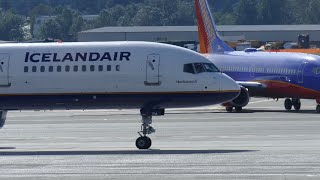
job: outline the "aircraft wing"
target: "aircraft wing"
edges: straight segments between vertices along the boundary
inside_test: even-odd
[[[252,89],[262,89],[266,88],[266,85],[263,84],[258,82],[250,81],[236,81],[239,85],[249,89],[249,90]]]

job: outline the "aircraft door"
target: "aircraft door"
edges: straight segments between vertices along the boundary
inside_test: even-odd
[[[299,68],[297,73],[297,77],[298,83],[302,83],[300,84],[304,83],[304,74],[305,68],[307,64],[307,62],[303,62],[303,64],[301,64]]]
[[[255,77],[255,65],[251,65],[250,68],[250,77],[253,78]]]
[[[157,86],[161,85],[160,74],[160,55],[158,54],[151,54],[147,56],[146,67],[146,78],[145,85],[150,86]]]
[[[10,86],[11,83],[9,81],[9,64],[10,56],[7,54],[0,54],[0,87],[5,87]]]

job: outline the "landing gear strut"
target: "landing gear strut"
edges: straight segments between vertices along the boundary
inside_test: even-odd
[[[151,126],[152,122],[152,116],[160,116],[164,115],[164,109],[155,109],[149,110],[141,109],[140,111],[142,118],[142,122],[141,129],[142,130],[137,133],[141,136],[136,140],[136,147],[139,149],[148,149],[151,147],[152,143],[151,139],[146,135],[150,134],[155,133],[155,129]]]
[[[294,99],[287,98],[284,103],[285,108],[288,112],[289,111],[292,109],[293,106],[295,110],[298,111],[301,109],[301,103],[300,99],[298,99],[292,98]]]

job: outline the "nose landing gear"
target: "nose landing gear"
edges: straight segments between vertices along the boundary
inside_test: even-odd
[[[142,130],[137,133],[141,136],[136,140],[136,147],[139,149],[148,149],[151,147],[152,143],[151,139],[146,135],[150,134],[155,133],[155,129],[151,126],[152,122],[152,116],[160,116],[164,115],[164,109],[155,109],[149,110],[141,109],[140,111],[142,118],[142,122],[141,129]]]

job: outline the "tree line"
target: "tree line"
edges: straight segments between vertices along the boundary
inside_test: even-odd
[[[184,26],[196,24],[195,15],[194,0],[94,0],[13,0],[0,0],[1,15],[0,20],[0,40],[10,40],[21,41],[32,38],[40,39],[49,37],[61,39],[65,41],[76,41],[78,32],[89,29],[110,26]],[[210,7],[212,8],[214,18],[217,24],[224,25],[228,24],[232,25],[236,24],[243,25],[274,24],[320,24],[320,11],[317,10],[320,5],[320,0],[209,0]],[[53,18],[42,25],[38,34],[32,34],[33,30],[33,25],[37,16],[52,16]],[[81,16],[90,14],[99,14],[98,18],[91,20],[86,20]]]

